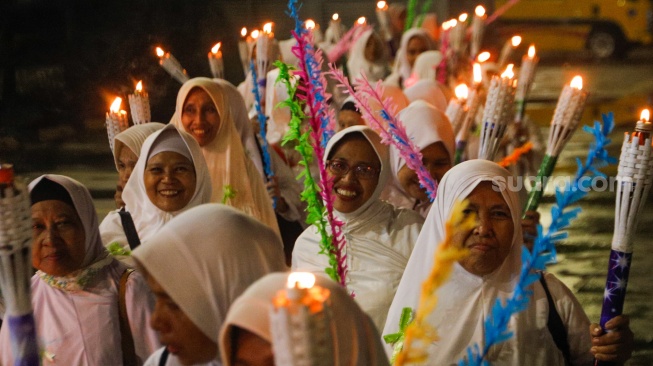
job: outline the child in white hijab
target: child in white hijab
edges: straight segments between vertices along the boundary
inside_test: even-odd
[[[251,284],[268,273],[286,270],[283,257],[282,246],[276,234],[256,220],[230,207],[219,204],[205,204],[187,211],[172,220],[133,253],[155,295],[157,303],[149,324],[159,333],[161,341],[166,347],[157,351],[147,360],[146,365],[219,365],[218,335],[231,304]]]
[[[233,304],[228,313],[221,331],[219,340],[223,364],[227,366],[233,366],[245,364],[251,366],[260,366],[269,365],[273,355],[272,343],[276,341],[271,335],[269,312],[273,299],[278,292],[286,288],[289,273],[273,273],[262,278],[250,286]],[[329,312],[328,338],[332,343],[334,365],[353,365],[357,366],[388,365],[379,334],[368,315],[364,313],[343,287],[323,276],[316,276],[315,285],[329,290],[328,306]],[[253,348],[242,341],[244,337],[256,337],[257,342]]]
[[[348,291],[353,292],[356,300],[363,310],[371,317],[378,329],[383,326],[388,309],[424,219],[412,210],[400,209],[379,199],[390,174],[387,147],[381,143],[379,136],[367,126],[353,126],[340,131],[332,137],[327,145],[325,153],[325,162],[329,167],[329,176],[334,178],[334,211],[338,218],[344,222],[343,231],[346,242],[346,251],[348,271],[346,277],[346,284]],[[319,253],[320,236],[312,225],[298,238],[293,252],[292,265],[293,270],[306,271],[323,274],[328,264],[328,257]]]

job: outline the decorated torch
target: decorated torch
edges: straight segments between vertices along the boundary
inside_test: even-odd
[[[35,323],[32,310],[31,295],[32,257],[31,253],[32,235],[32,223],[29,193],[26,186],[15,181],[13,166],[9,164],[1,164],[0,169],[0,289],[5,300],[6,310],[4,317],[4,326],[8,327],[12,353],[15,366],[36,366],[40,365]]]
[[[134,94],[130,94],[128,97],[132,118],[134,125],[136,125],[151,122],[151,112],[150,108],[149,97],[147,93],[143,89],[143,85],[142,81],[139,81],[136,86]]]
[[[273,299],[273,305],[270,310],[270,327],[273,344],[273,351],[276,365],[284,365],[293,366],[306,365],[321,366],[332,365],[336,362],[333,358],[334,352],[329,321],[331,316],[329,302],[330,291],[325,288],[315,285],[315,277],[312,273],[293,272],[288,275],[287,288],[278,292]]]
[[[509,40],[505,43],[500,54],[497,64],[500,69],[504,67],[506,63],[510,60],[514,51],[521,43],[523,37],[516,35]]]
[[[334,13],[329,23],[329,25],[325,33],[325,41],[330,44],[337,44],[343,36],[345,32],[344,26],[343,26],[338,13]]]
[[[111,150],[114,151],[114,139],[116,135],[130,127],[129,124],[127,115],[126,111],[120,109],[123,98],[117,97],[112,104],[109,111],[106,115],[106,126]]]
[[[211,72],[213,78],[220,79],[224,79],[224,66],[223,62],[222,53],[220,49],[221,47],[221,42],[218,42],[213,46],[208,54],[208,59]]]
[[[522,123],[525,112],[527,97],[533,83],[536,69],[539,59],[536,55],[534,45],[530,45],[527,54],[523,57],[519,73],[517,88],[515,96],[516,111],[515,116],[515,123]]]
[[[512,121],[513,106],[515,90],[515,82],[514,78],[513,65],[509,64],[504,73],[500,76],[494,76],[490,82],[483,117],[483,124],[481,128],[481,134],[478,158],[493,161],[505,133],[509,122]]]
[[[156,47],[156,54],[159,58],[159,64],[175,79],[182,84],[190,79],[189,78],[185,70],[174,56],[168,52],[165,52],[161,47]]]
[[[469,89],[466,105],[467,112],[460,127],[456,132],[456,149],[454,159],[454,165],[462,162],[463,157],[469,136],[471,128],[474,122],[480,105],[482,86],[482,76],[480,63],[473,63],[473,87]]]
[[[388,8],[389,8],[386,1],[378,1],[376,9],[376,16],[380,26],[380,31],[381,35],[385,41],[388,41],[393,37],[389,27]]]
[[[249,44],[248,39],[248,35],[247,28],[243,27],[241,30],[240,35],[241,36],[238,42],[239,55],[245,76],[248,74],[249,68],[250,56],[248,44]]]
[[[268,72],[271,66],[271,48],[274,37],[272,30],[273,23],[269,22],[263,26],[263,32],[259,34],[256,40],[256,62],[258,78],[256,81],[260,87],[261,101],[265,101],[265,93],[267,72]]]
[[[455,98],[452,98],[449,102],[446,109],[445,114],[448,118],[453,127],[454,133],[457,133],[461,127],[463,121],[466,117],[467,113],[466,102],[468,97],[469,91],[467,85],[463,84],[459,84],[454,90],[455,94]]]
[[[617,189],[615,207],[615,213],[614,234],[612,242],[606,283],[600,321],[600,325],[605,332],[605,324],[614,317],[622,314],[633,251],[633,241],[637,226],[653,180],[653,160],[651,156],[651,134],[653,130],[653,124],[649,121],[650,113],[649,109],[644,109],[633,134],[626,133],[622,147],[617,176]],[[597,361],[595,365],[609,365],[606,363]]]
[[[548,178],[552,173],[556,163],[558,156],[577,128],[583,112],[588,95],[588,93],[582,90],[582,78],[579,76],[575,76],[569,85],[565,85],[557,103],[551,123],[546,153],[538,170],[535,186],[531,189],[524,212],[537,210]]]
[[[473,60],[479,52],[482,42],[484,32],[486,15],[485,14],[486,12],[484,6],[478,5],[475,9],[475,15],[472,20],[471,29],[470,52],[470,56]]]

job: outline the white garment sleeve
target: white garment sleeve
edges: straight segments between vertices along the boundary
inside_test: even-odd
[[[155,350],[161,346],[157,333],[150,327],[149,323],[154,307],[154,298],[143,277],[139,272],[135,271],[128,278],[126,288],[125,299],[130,327],[134,343],[136,355],[141,361],[147,359]]]
[[[102,242],[105,247],[112,243],[117,242],[122,245],[122,248],[129,249],[129,245],[123,228],[121,219],[117,209],[108,213],[107,215],[101,223],[99,227]]]
[[[288,210],[284,213],[279,213],[283,218],[289,221],[298,221],[304,228],[306,227],[305,220],[306,216],[305,211],[305,204],[300,198],[302,189],[300,184],[295,177],[292,170],[283,160],[273,148],[269,148],[275,177],[277,176],[280,192],[288,207]]]

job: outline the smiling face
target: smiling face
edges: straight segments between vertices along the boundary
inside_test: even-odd
[[[464,214],[477,213],[477,222],[475,227],[472,231],[456,233],[452,239],[455,246],[470,249],[470,254],[459,262],[463,268],[469,272],[478,276],[483,276],[491,273],[500,267],[510,252],[514,231],[514,225],[510,209],[503,198],[500,192],[494,190],[491,182],[481,182],[468,196],[469,205]]]
[[[181,210],[189,203],[192,198],[195,191],[196,183],[196,174],[192,162],[182,155],[176,152],[168,151],[164,151],[149,158],[144,173],[144,183],[148,197],[153,204],[160,209],[167,212],[172,212]]]
[[[355,211],[371,198],[377,186],[381,165],[378,156],[369,142],[361,134],[357,133],[346,137],[335,146],[329,157],[330,162],[339,162],[349,167],[349,171],[343,175],[335,174],[330,168],[328,171],[329,176],[334,178],[333,191],[335,195],[334,209],[343,213],[350,213]],[[376,172],[369,178],[364,178],[354,171],[368,168]]]
[[[438,182],[442,179],[443,175],[452,167],[450,156],[442,142],[437,142],[428,146],[421,151],[423,157],[422,161],[425,167],[429,172],[431,177]],[[405,165],[397,172],[397,178],[404,191],[413,198],[424,203],[428,200],[428,195],[425,189],[421,187],[416,172]]]
[[[213,341],[202,332],[188,317],[183,311],[152,276],[144,272],[148,284],[156,299],[155,307],[150,320],[150,326],[159,333],[161,343],[165,345],[170,353],[176,356],[183,365],[190,365],[209,362],[216,359],[218,351],[217,343]]]
[[[410,68],[412,69],[417,58],[420,54],[428,50],[428,46],[426,41],[423,37],[413,36],[409,41],[407,45],[406,51],[406,55]]]
[[[64,276],[81,268],[86,253],[85,246],[85,233],[83,225],[75,209],[68,204],[57,200],[47,200],[35,203],[31,208],[33,227],[32,262],[33,267],[53,276]]]
[[[189,93],[184,103],[181,116],[181,121],[185,131],[191,134],[196,140],[200,146],[204,146],[214,140],[220,127],[221,117],[215,104],[207,92],[200,88],[193,88]]]

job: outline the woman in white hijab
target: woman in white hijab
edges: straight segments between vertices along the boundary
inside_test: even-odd
[[[218,335],[232,302],[251,284],[268,273],[286,270],[280,240],[274,232],[256,220],[230,207],[219,204],[206,204],[194,208],[176,217],[149,240],[155,245],[145,243],[134,251],[133,255],[144,272],[147,282],[156,298],[156,305],[149,324],[159,333],[161,341],[166,347],[158,350],[147,360],[146,365],[219,365]]]
[[[424,29],[418,28],[412,28],[402,34],[401,42],[395,59],[395,63],[392,74],[385,79],[384,83],[388,85],[393,85],[404,89],[406,86],[405,82],[411,77],[413,67],[418,56],[423,53],[434,49],[435,45],[432,39]]]
[[[439,110],[445,113],[448,103],[448,99],[442,91],[437,81],[433,80],[420,80],[404,90],[404,93],[410,102],[414,102],[418,100],[422,100],[429,103]]]
[[[465,355],[467,347],[477,343],[482,345],[484,340],[484,323],[497,299],[506,299],[512,295],[521,270],[522,235],[521,228],[521,206],[516,193],[508,189],[507,180],[511,173],[495,163],[484,160],[471,160],[455,166],[442,179],[437,197],[425,223],[391,306],[383,334],[397,333],[401,311],[404,307],[417,308],[422,283],[432,268],[436,247],[445,237],[445,223],[449,218],[455,202],[467,198],[470,204],[464,213],[477,213],[477,226],[471,231],[453,234],[454,245],[470,249],[470,254],[455,265],[450,279],[438,290],[438,306],[428,317],[429,324],[434,326],[441,339],[428,346],[429,365],[453,365]],[[569,289],[552,274],[544,274],[545,282],[535,282],[532,287],[533,296],[526,310],[512,317],[509,327],[514,334],[509,340],[491,348],[486,360],[495,365],[565,365],[565,360],[554,339],[547,325],[549,302],[542,283],[546,283],[553,302],[566,331],[571,365],[592,365],[593,356],[589,349],[606,341],[605,336],[593,332],[595,344],[590,341],[590,323],[579,303]],[[615,330],[618,341],[609,341],[619,352],[612,350],[605,353],[622,353],[630,331],[626,323],[625,328]]]
[[[207,167],[198,144],[189,134],[179,130],[173,125],[168,126],[150,135],[143,144],[141,154],[123,192],[123,197],[138,238],[133,238],[128,235],[130,229],[128,224],[118,211],[110,212],[100,226],[103,243],[108,246],[116,242],[126,249],[137,246],[133,241],[142,242],[158,231],[173,217],[190,208],[210,201],[211,193],[211,183]],[[167,153],[176,154],[174,159],[169,159]],[[166,159],[160,161],[161,156]]]
[[[405,127],[408,136],[423,155],[422,161],[433,179],[439,181],[442,177],[453,165],[453,160],[455,151],[453,129],[445,114],[426,102],[419,100],[412,103],[398,115]],[[416,173],[406,165],[405,161],[398,150],[394,146],[390,146],[390,166],[392,173],[392,178],[383,193],[381,198],[396,206],[414,210],[425,218],[432,205],[425,190],[421,187]]]
[[[371,83],[384,79],[387,75],[387,58],[385,46],[380,36],[371,29],[369,29],[362,34],[356,41],[349,52],[349,58],[347,62],[347,67],[349,78],[352,81],[365,74]]]
[[[166,125],[156,122],[146,123],[132,126],[116,135],[114,139],[114,148],[113,152],[115,165],[119,175],[116,192],[114,198],[118,209],[125,206],[122,196],[122,192],[132,172],[140,154],[141,148],[146,138],[151,134],[163,128]]]
[[[38,270],[31,280],[32,302],[43,365],[110,365],[127,364],[140,365],[159,345],[157,335],[146,325],[153,307],[151,295],[142,276],[138,273],[133,273],[107,253],[101,242],[97,218],[91,195],[82,184],[68,177],[57,175],[43,175],[29,184],[32,206],[33,234],[32,264]],[[0,365],[13,365],[8,326],[0,329]],[[126,315],[120,314],[124,308]]]
[[[329,176],[334,178],[333,194],[335,198],[334,207],[335,214],[344,223],[343,231],[346,242],[346,253],[348,270],[346,278],[346,285],[349,291],[355,293],[355,298],[363,310],[371,317],[378,329],[383,326],[388,309],[423,222],[423,218],[411,210],[401,209],[378,199],[390,174],[387,147],[381,143],[380,137],[367,126],[355,126],[344,129],[333,136],[327,145],[325,155]],[[293,252],[292,265],[293,270],[323,273],[328,264],[327,256],[319,253],[320,236],[312,225],[298,238]]]
[[[170,123],[192,135],[198,141],[207,164],[213,189],[210,202],[224,202],[259,220],[278,233],[279,230],[272,204],[260,175],[251,161],[246,155],[234,124],[229,95],[225,93],[224,88],[210,79],[201,77],[191,79],[182,85],[177,97],[176,111]]]
[[[276,341],[271,335],[269,313],[274,298],[278,292],[286,288],[289,273],[273,273],[262,278],[250,286],[231,306],[221,331],[219,341],[223,364],[227,366],[245,365],[252,366],[263,366],[273,364],[272,343]],[[358,366],[389,365],[377,330],[369,317],[361,309],[342,286],[325,277],[317,276],[315,285],[329,290],[328,306],[330,311],[327,337],[332,343],[334,365],[354,365]]]

